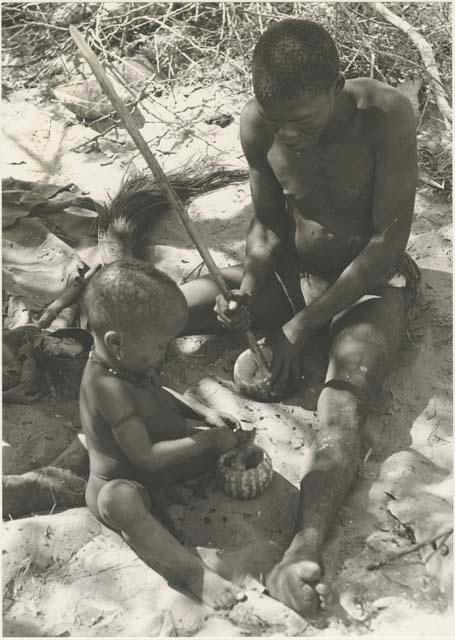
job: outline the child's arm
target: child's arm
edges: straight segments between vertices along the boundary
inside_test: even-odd
[[[241,425],[238,419],[227,413],[216,410],[204,404],[193,396],[186,393],[182,395],[175,391],[166,387],[162,387],[162,390],[172,396],[172,398],[184,417],[192,419],[202,419],[207,426],[218,427],[227,427],[231,429],[240,429]]]
[[[206,430],[190,436],[178,439],[153,443],[146,426],[140,415],[138,415],[135,404],[126,385],[120,380],[112,378],[104,378],[91,390],[96,396],[97,409],[111,427],[114,438],[133,466],[147,472],[155,472],[210,451],[214,453],[222,453],[240,445],[242,440],[241,431],[237,434],[225,426],[217,429]]]
[[[113,428],[113,434],[116,441],[133,465],[145,472],[156,472],[190,459],[206,452],[222,453],[240,445],[239,439],[235,433],[226,427],[202,431],[194,435],[174,440],[152,443],[145,425],[139,416],[132,415]]]

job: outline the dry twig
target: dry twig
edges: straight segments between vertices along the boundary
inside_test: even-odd
[[[367,570],[371,571],[376,570],[395,561],[400,558],[417,551],[426,546],[434,543],[441,538],[445,541],[453,532],[453,527],[452,527],[438,534],[419,543],[413,545],[407,549],[389,555],[389,557],[384,560],[367,565]],[[441,542],[440,548],[444,545]]]
[[[452,120],[452,110],[447,100],[443,86],[438,66],[435,59],[432,47],[424,37],[408,22],[394,13],[381,2],[372,2],[369,5],[390,23],[405,33],[417,48],[420,54],[426,70],[433,83],[433,88],[438,107],[441,114],[445,120],[448,128]]]

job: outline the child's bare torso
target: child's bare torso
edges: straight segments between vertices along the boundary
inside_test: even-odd
[[[115,425],[109,424],[100,412],[96,396],[97,380],[98,376],[111,376],[96,364],[89,361],[84,372],[81,386],[80,401],[80,412],[82,425],[86,436],[89,453],[91,471],[97,475],[106,479],[111,479],[119,477],[137,479],[141,474],[131,464],[125,454],[117,443],[114,436]],[[185,420],[172,398],[165,390],[151,384],[146,387],[138,386],[122,379],[122,384],[126,385],[128,394],[131,399],[131,411],[143,420],[149,434],[151,444],[165,440],[173,440],[188,435],[189,429]],[[124,415],[125,411],[123,406],[118,406],[118,416]],[[112,402],[115,407],[116,398],[112,397]]]

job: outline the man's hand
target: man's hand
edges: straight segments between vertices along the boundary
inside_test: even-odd
[[[277,332],[273,334],[267,341],[271,347],[273,356],[272,358],[270,383],[272,388],[271,392],[271,396],[275,395],[280,396],[284,394],[287,389],[293,389],[302,381],[302,374],[301,355],[303,346],[302,344],[303,336],[288,323]]]
[[[239,420],[235,417],[225,412],[214,410],[209,409],[204,417],[205,424],[211,427],[217,428],[221,428],[226,427],[234,431],[241,429],[241,425]]]
[[[229,302],[221,294],[217,296],[214,310],[217,315],[217,319],[227,328],[238,331],[243,332],[247,331],[250,327],[250,316],[248,308],[251,298],[246,294],[242,293],[238,290],[232,290],[232,298]]]

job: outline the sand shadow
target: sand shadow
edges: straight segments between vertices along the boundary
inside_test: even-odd
[[[299,490],[280,473],[275,470],[272,481],[263,494],[254,499],[248,500],[235,499],[225,495],[217,484],[214,475],[201,477],[186,484],[186,488],[191,487],[193,494],[186,505],[175,505],[169,508],[171,515],[185,544],[198,550],[198,554],[214,569],[227,579],[240,583],[247,573],[259,580],[269,572],[290,543],[299,502]]]
[[[18,637],[22,638],[27,637],[42,637],[42,631],[37,625],[33,625],[30,621],[11,620],[5,619],[5,611],[4,614],[4,619],[2,629],[2,636],[6,638],[11,637]]]

